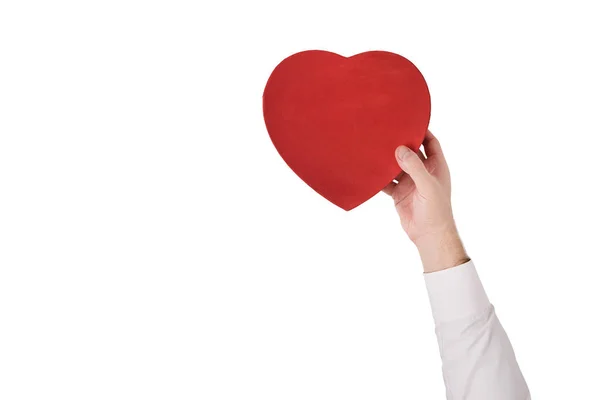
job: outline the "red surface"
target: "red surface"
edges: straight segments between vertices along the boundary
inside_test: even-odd
[[[263,110],[266,126],[272,141],[279,153],[292,170],[314,190],[333,203],[346,210],[351,210],[376,194],[400,173],[394,154],[396,147],[403,144],[415,150],[423,143],[430,117],[430,96],[424,77],[411,62],[397,54],[379,51],[361,53],[348,58],[326,51],[311,50],[295,54],[283,60],[273,71],[266,85],[263,96]]]

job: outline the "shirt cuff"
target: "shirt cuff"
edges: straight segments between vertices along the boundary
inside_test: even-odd
[[[478,315],[486,310],[491,305],[472,261],[467,262],[455,267],[436,272],[423,274],[425,281],[435,323],[438,324],[467,318]]]

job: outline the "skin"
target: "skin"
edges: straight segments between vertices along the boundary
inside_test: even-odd
[[[458,234],[452,211],[451,200],[451,183],[449,169],[438,139],[428,130],[423,144],[425,155],[420,151],[416,153],[404,146],[397,147],[395,154],[396,159],[403,172],[382,190],[392,197],[403,228],[412,242],[416,245],[420,255],[425,273],[430,273],[458,266],[470,260]]]

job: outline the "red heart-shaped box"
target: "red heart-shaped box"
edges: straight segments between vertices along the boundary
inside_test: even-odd
[[[273,71],[266,85],[263,96],[263,110],[265,123],[272,141],[281,156],[292,170],[306,183],[325,198],[345,210],[351,210],[374,196],[401,172],[394,155],[394,150],[401,144],[417,151],[423,141],[429,124],[431,104],[428,87],[421,73],[409,60],[397,54],[381,51],[371,51],[348,57],[325,51],[312,50],[297,53],[283,60]]]

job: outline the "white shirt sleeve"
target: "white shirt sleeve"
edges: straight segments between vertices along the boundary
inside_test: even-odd
[[[443,376],[446,388],[446,396],[448,400],[530,400],[530,393],[516,360],[514,352],[507,335],[497,317],[493,306],[489,301],[472,261],[456,267],[424,275],[435,324],[442,365]]]

